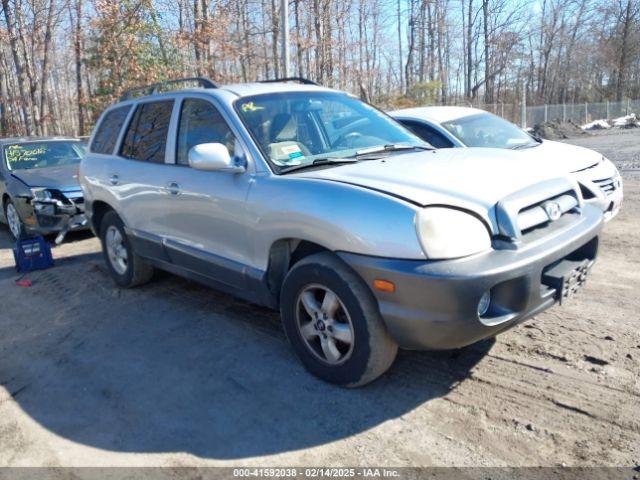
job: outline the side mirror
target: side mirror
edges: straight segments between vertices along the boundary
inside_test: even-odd
[[[244,166],[235,164],[233,159],[230,157],[229,152],[226,146],[220,143],[207,143],[197,145],[191,148],[188,153],[188,158],[189,164],[192,168],[205,171],[223,171],[235,173],[242,173],[246,170]]]

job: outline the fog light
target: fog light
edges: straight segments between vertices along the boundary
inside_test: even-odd
[[[489,308],[491,299],[490,291],[486,291],[479,300],[477,312],[478,310],[478,316],[480,317],[484,316],[487,312]]]

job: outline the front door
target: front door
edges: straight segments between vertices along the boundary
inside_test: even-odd
[[[251,257],[246,225],[246,199],[251,181],[251,173],[211,172],[193,169],[189,166],[188,153],[193,146],[205,143],[221,143],[227,147],[232,157],[242,155],[233,133],[216,107],[207,98],[184,98],[181,105],[175,145],[175,165],[171,166],[164,179],[169,191],[170,206],[164,217],[167,251],[173,263],[236,288],[244,288],[249,261]]]

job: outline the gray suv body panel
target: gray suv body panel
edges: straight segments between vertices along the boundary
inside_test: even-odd
[[[493,156],[497,165],[505,165],[504,176],[515,170],[508,152],[475,152],[471,149],[408,154],[398,161],[418,179],[430,172],[419,164],[444,155],[431,172],[443,180],[440,188],[435,176],[421,187],[419,181],[385,178],[385,166],[370,164],[375,171],[369,179],[352,165],[277,176],[235,111],[234,102],[242,95],[296,90],[302,92],[333,91],[308,85],[274,84],[245,84],[212,89],[185,90],[122,102],[108,109],[101,118],[117,107],[169,100],[174,101],[163,164],[127,159],[118,153],[135,110],[131,107],[112,152],[104,154],[89,152],[82,163],[80,173],[88,217],[96,233],[100,226],[96,212],[106,208],[115,210],[124,223],[137,254],[164,269],[206,283],[259,304],[277,307],[280,276],[271,274],[276,262],[283,262],[279,247],[290,253],[302,241],[339,254],[370,285],[378,272],[396,280],[403,292],[396,297],[406,307],[401,307],[376,293],[381,312],[391,334],[404,346],[438,348],[463,345],[493,333],[554,303],[554,299],[528,303],[501,327],[484,328],[476,315],[461,311],[455,300],[466,296],[474,302],[479,288],[489,286],[488,277],[499,283],[527,271],[530,289],[540,288],[539,272],[562,257],[580,249],[596,237],[602,221],[598,214],[581,208],[575,215],[581,219],[562,228],[562,249],[554,246],[551,235],[546,242],[536,242],[539,255],[512,243],[495,241],[493,250],[484,254],[482,261],[467,261],[474,274],[465,274],[468,283],[458,289],[459,260],[428,260],[416,232],[417,213],[429,205],[462,210],[482,219],[491,235],[499,236],[495,204],[507,193],[540,181],[540,196],[544,197],[546,176],[536,173],[528,182],[522,175],[511,188],[503,186],[486,192],[457,178],[453,187],[446,185],[458,160],[471,168],[473,155]],[[243,173],[199,171],[176,163],[176,141],[182,103],[188,99],[207,100],[219,111],[236,139],[235,149],[237,160],[247,169]],[[442,285],[424,298],[444,293],[455,302],[435,322],[426,315],[413,343],[411,329],[421,322],[414,312],[430,308],[428,303],[409,298],[435,285]],[[453,342],[447,332],[427,339],[427,330],[440,328],[460,333]],[[491,175],[476,168],[467,182],[491,180]],[[576,192],[576,183],[566,178],[557,181]],[[491,274],[499,264],[501,275]],[[100,127],[101,120],[93,133],[91,143]]]

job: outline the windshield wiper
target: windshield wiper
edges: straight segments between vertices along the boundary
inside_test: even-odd
[[[521,144],[518,144],[512,147],[509,147],[513,150],[517,150],[521,149],[537,147],[540,144],[538,143],[525,143]]]
[[[328,165],[338,165],[343,164],[354,163],[359,160],[355,158],[318,158],[312,161],[314,162],[288,167],[281,170],[280,169],[280,173],[283,174],[291,172],[319,166]]]
[[[387,145],[373,147],[359,150],[356,153],[356,158],[361,159],[370,155],[374,155],[380,153],[384,153],[407,150],[431,150],[434,148],[424,145],[393,144],[385,144]]]

